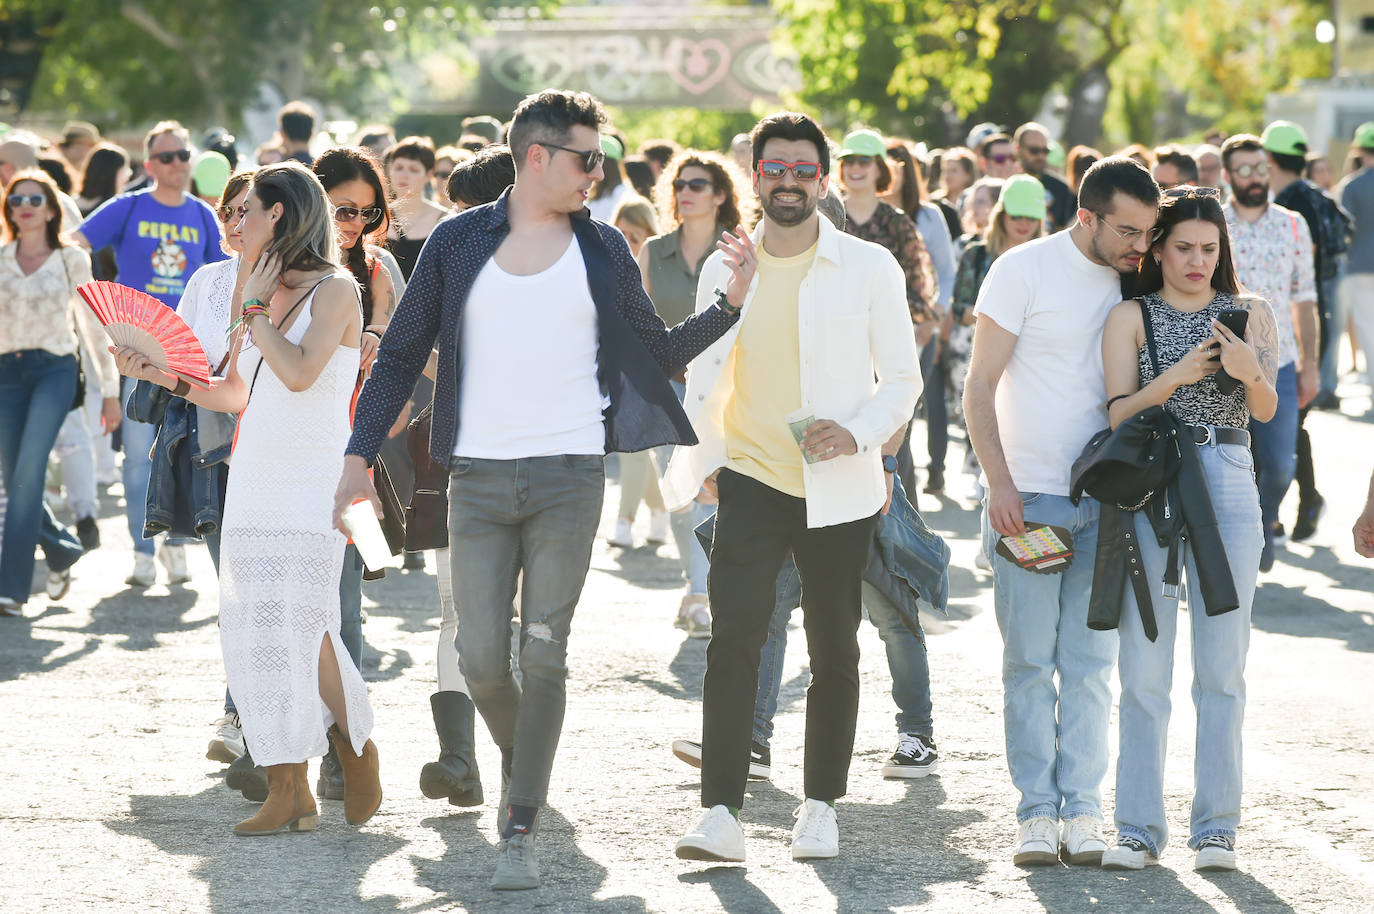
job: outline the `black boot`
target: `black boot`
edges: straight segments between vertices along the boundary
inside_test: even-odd
[[[330,749],[322,759],[316,787],[316,795],[322,799],[343,800],[345,789],[343,771],[337,752],[331,741]]]
[[[477,765],[474,742],[475,708],[470,698],[462,693],[453,691],[440,691],[431,696],[432,713],[441,749],[438,761],[424,764],[420,776],[420,789],[425,796],[434,799],[447,797],[452,805],[467,807],[478,806],[483,803],[483,792]]]
[[[226,771],[225,783],[231,789],[239,791],[247,799],[254,802],[262,802],[266,800],[269,792],[266,770],[254,762],[248,750],[232,763]]]

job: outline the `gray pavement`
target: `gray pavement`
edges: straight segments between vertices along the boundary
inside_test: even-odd
[[[123,586],[132,558],[116,497],[103,500],[103,548],[81,560],[71,593],[61,601],[33,600],[27,621],[0,618],[0,817],[6,831],[0,911],[616,911],[638,912],[995,911],[1341,912],[1374,910],[1374,566],[1354,555],[1349,535],[1374,458],[1374,424],[1329,413],[1309,420],[1330,511],[1313,542],[1286,548],[1259,590],[1249,659],[1245,810],[1237,874],[1194,874],[1191,855],[1176,839],[1158,868],[1127,875],[1082,869],[1019,870],[1010,864],[1015,800],[1004,765],[999,650],[988,576],[973,567],[978,516],[968,506],[968,478],[951,473],[951,498],[920,497],[922,511],[953,545],[951,613],[927,627],[942,772],[923,781],[885,782],[877,772],[895,739],[884,656],[875,629],[864,625],[861,716],[848,797],[839,804],[843,856],[814,864],[793,863],[788,854],[792,810],[798,804],[806,670],[800,628],[789,653],[774,749],[774,782],[753,787],[744,812],[750,859],[745,867],[712,867],[676,860],[672,845],[698,814],[698,777],[669,754],[670,740],[699,733],[704,642],[686,640],[671,625],[679,597],[672,546],[618,551],[599,542],[574,627],[567,722],[538,846],[545,886],[536,892],[499,896],[486,889],[494,854],[498,758],[478,725],[488,806],[468,812],[420,796],[418,768],[437,753],[427,697],[433,689],[438,610],[433,571],[391,574],[365,590],[366,673],[376,714],[385,802],[362,830],[345,825],[340,802],[323,803],[319,832],[262,839],[234,839],[229,828],[253,807],[223,785],[223,768],[202,758],[223,693],[213,570],[203,549],[192,549],[193,583],[134,592]],[[1194,730],[1188,646],[1179,641],[1166,803],[1175,833],[1186,833]],[[1349,411],[1368,407],[1367,389],[1350,389]],[[1110,812],[1112,776],[1103,789]]]

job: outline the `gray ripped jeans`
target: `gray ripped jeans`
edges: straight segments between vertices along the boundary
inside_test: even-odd
[[[453,593],[459,622],[457,640],[461,667],[474,702],[498,747],[511,759],[510,804],[544,806],[565,711],[567,639],[588,568],[604,496],[604,461],[600,455],[564,455],[506,460],[455,457],[451,463],[449,533]],[[523,571],[518,684],[511,668],[510,629],[517,584]]]

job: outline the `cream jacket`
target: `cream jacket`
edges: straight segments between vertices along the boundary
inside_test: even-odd
[[[855,521],[878,513],[887,497],[880,448],[912,416],[922,388],[915,337],[908,310],[903,273],[889,250],[842,232],[821,217],[816,259],[801,285],[798,306],[802,406],[819,420],[832,419],[854,435],[858,453],[803,466],[808,526],[814,528]],[[723,416],[733,391],[735,342],[757,286],[756,276],[744,303],[741,321],[690,363],[684,407],[700,440],[697,446],[676,448],[664,480],[664,498],[671,510],[683,508],[696,496],[703,481],[726,463]],[[696,312],[712,307],[716,289],[724,289],[731,274],[719,250],[704,263],[697,287]],[[757,246],[764,244],[762,222],[751,236]]]

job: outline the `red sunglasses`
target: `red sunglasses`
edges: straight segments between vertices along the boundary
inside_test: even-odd
[[[761,160],[758,164],[758,172],[761,177],[772,179],[781,179],[789,170],[798,182],[810,182],[818,180],[822,171],[819,163],[802,161],[788,163],[778,160]]]

